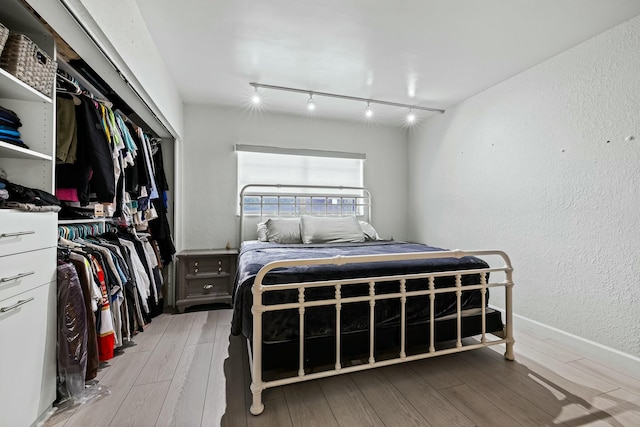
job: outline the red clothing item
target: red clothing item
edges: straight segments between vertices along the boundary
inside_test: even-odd
[[[102,295],[102,299],[98,314],[99,318],[98,322],[100,326],[98,333],[98,352],[100,361],[106,361],[114,357],[115,337],[115,332],[113,326],[113,321],[110,310],[109,298],[106,286],[104,271],[95,257],[91,256],[92,266],[98,279]]]
[[[55,194],[58,199],[64,201],[75,202],[79,202],[78,194],[77,193],[77,189],[73,188],[57,188]]]

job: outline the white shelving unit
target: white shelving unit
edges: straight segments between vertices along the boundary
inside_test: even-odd
[[[0,354],[0,378],[3,384],[0,388],[0,425],[33,425],[49,411],[56,397],[56,233],[57,214],[53,213],[32,213],[0,208],[0,340],[2,347]],[[0,141],[0,168],[8,180],[14,183],[54,193],[55,145],[55,102],[49,97],[32,88],[4,70],[0,69],[0,105],[15,112],[23,123],[19,130],[28,149]],[[0,21],[12,31],[23,33],[54,59],[56,54],[54,39],[41,23],[24,8],[19,0],[1,0]]]
[[[0,142],[0,157],[5,158],[22,159],[39,160],[48,161],[52,161],[52,156],[44,154],[28,149],[20,147],[1,141]]]
[[[41,102],[49,104],[53,101],[51,98],[33,88],[15,77],[0,67],[0,98],[14,99],[26,101]]]
[[[41,189],[53,193],[54,189],[55,123],[55,103],[52,98],[36,90],[4,70],[0,68],[0,105],[14,111],[20,118],[23,125],[20,129],[21,139],[29,148],[27,149],[0,141],[0,169],[5,172],[9,180],[18,184]],[[4,0],[0,12],[0,20],[9,30],[25,34],[54,59],[56,54],[55,42],[53,37],[36,18],[27,11],[18,0]]]

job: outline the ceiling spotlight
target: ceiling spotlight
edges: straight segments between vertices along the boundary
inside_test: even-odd
[[[368,102],[367,101],[367,106],[365,110],[365,115],[367,118],[371,118],[373,116],[373,112],[370,107],[370,103]]]
[[[411,109],[409,109],[409,112],[406,119],[407,121],[407,123],[411,124],[415,123],[416,117],[414,113],[413,113]]]
[[[316,106],[313,100],[313,94],[310,94],[309,100],[307,102],[307,109],[310,111],[314,111],[316,107]]]
[[[259,93],[256,86],[255,88],[254,86],[254,94],[253,94],[251,99],[253,104],[258,104],[261,102],[261,98]]]

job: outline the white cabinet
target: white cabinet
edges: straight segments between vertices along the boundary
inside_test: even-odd
[[[0,209],[0,344],[0,426],[30,426],[45,414],[56,398],[56,261],[57,215],[53,213],[32,213]],[[0,105],[14,111],[20,118],[23,125],[19,130],[28,149],[0,141],[0,169],[10,181],[24,186],[36,188],[50,192],[54,192],[55,104],[51,99],[0,69]],[[24,9],[19,0],[1,0],[0,21],[11,30],[24,33],[55,59],[55,44],[53,38],[40,22]]]
[[[56,364],[56,317],[55,310],[47,309],[56,305],[56,284],[51,282],[0,301],[0,335],[2,342],[2,350],[0,354],[0,396],[0,426],[30,426],[49,409],[56,396],[55,386]]]

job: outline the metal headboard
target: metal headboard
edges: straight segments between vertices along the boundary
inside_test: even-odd
[[[371,195],[368,189],[361,187],[298,185],[268,184],[250,184],[243,187],[240,193],[240,213],[239,244],[244,240],[247,218],[253,218],[252,224],[254,225],[269,218],[295,218],[303,215],[324,216],[349,216],[353,215],[371,223]]]

